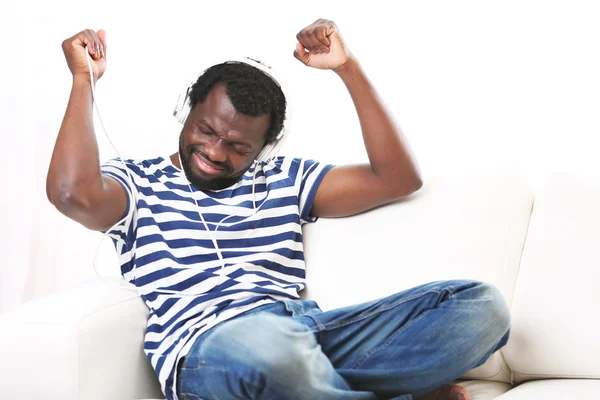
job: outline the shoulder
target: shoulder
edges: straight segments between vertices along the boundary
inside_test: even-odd
[[[305,173],[319,166],[318,162],[309,158],[286,156],[279,156],[267,163],[262,163],[263,170],[280,172],[293,179],[300,175],[301,176]]]
[[[166,157],[159,157],[148,159],[123,159],[116,157],[105,162],[102,166],[103,169],[118,168],[116,169],[124,170],[125,168],[139,176],[154,175],[157,173],[170,174],[175,174],[180,172]]]

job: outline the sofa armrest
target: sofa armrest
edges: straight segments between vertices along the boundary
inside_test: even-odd
[[[31,301],[8,313],[0,314],[0,398],[81,400],[102,399],[134,399],[153,397],[163,398],[157,378],[143,350],[143,339],[149,310],[136,291],[115,287],[119,278],[96,278],[64,291]]]

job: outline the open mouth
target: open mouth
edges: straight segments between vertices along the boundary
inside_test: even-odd
[[[197,167],[201,171],[205,174],[210,175],[220,175],[224,173],[225,169],[216,166],[198,153],[193,153],[194,161]]]

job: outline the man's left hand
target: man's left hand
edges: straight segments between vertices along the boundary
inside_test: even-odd
[[[319,69],[336,69],[344,65],[352,56],[351,52],[346,46],[335,23],[331,21],[323,19],[319,19],[312,24],[301,30],[296,36],[298,41],[294,54],[297,59],[308,66]]]

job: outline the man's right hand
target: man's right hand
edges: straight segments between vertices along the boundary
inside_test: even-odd
[[[88,52],[92,58],[91,63],[95,82],[102,76],[106,68],[106,35],[104,30],[99,30],[96,32],[90,29],[87,29],[63,41],[62,48],[69,68],[74,77],[81,75],[89,77],[89,69],[86,58]]]

